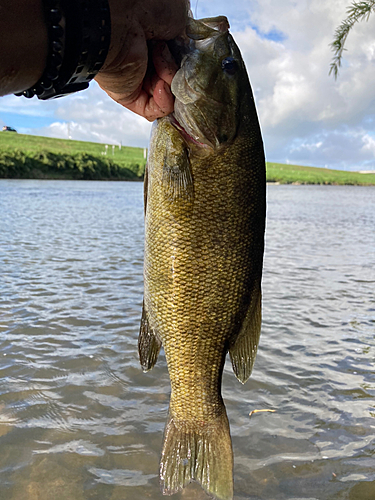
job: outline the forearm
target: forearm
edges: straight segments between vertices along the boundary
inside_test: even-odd
[[[48,49],[48,41],[47,28],[44,18],[42,0],[0,0],[0,95],[4,95],[25,90],[37,82],[41,76],[45,67]]]
[[[51,23],[51,9],[46,16],[43,10],[43,0],[0,0],[0,96],[13,93],[22,93],[28,98],[36,94],[41,100],[84,89],[93,76],[106,93],[120,104],[150,120],[166,115],[173,111],[174,102],[170,87],[172,79],[178,68],[165,43],[183,33],[188,16],[189,0],[108,0],[110,16],[111,31],[110,46],[105,30],[110,22],[106,17],[101,18],[101,25],[97,21],[97,2],[90,2],[91,9],[76,9],[82,22],[91,21],[89,53],[81,50],[81,44],[74,41],[83,42],[84,30],[77,34],[76,23],[71,22],[75,13],[71,7],[75,4],[61,2],[65,42],[64,50],[56,49],[53,34],[49,41],[47,23]],[[50,72],[55,73],[59,72],[51,84]]]

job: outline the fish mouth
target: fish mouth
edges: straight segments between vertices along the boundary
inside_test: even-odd
[[[169,116],[171,124],[180,132],[180,133],[188,143],[192,143],[202,148],[210,148],[211,150],[212,146],[211,145],[203,142],[201,142],[195,138],[189,133],[187,129],[188,127],[183,123],[182,122],[181,118],[179,122],[176,117],[174,112]]]

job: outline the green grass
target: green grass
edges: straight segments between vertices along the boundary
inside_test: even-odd
[[[121,150],[117,144],[113,150],[110,143],[106,151],[104,144],[71,140],[58,139],[7,132],[0,132],[0,177],[19,177],[24,178],[31,176],[38,178],[69,178],[80,179],[90,178],[139,179],[143,178],[145,163],[143,148],[138,148],[122,146]]]
[[[105,144],[70,140],[58,139],[7,132],[0,132],[0,178],[43,178],[66,179],[101,179],[142,180],[146,161],[143,155],[143,149],[125,146],[120,149],[117,145],[112,152],[112,145],[108,145],[107,154],[103,155],[105,148]],[[361,174],[357,172],[352,172],[302,166],[273,163],[267,163],[267,181],[285,184],[322,184],[345,185],[375,185],[375,174]]]
[[[375,174],[362,174],[358,172],[353,172],[321,168],[292,165],[273,163],[267,163],[267,182],[276,182],[282,184],[312,184],[335,185],[375,185]]]

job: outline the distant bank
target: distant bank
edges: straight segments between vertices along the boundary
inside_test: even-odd
[[[79,141],[58,139],[7,132],[0,132],[0,178],[86,180],[142,180],[146,161],[144,149],[124,146],[117,144],[104,144]]]
[[[309,184],[332,185],[360,185],[375,186],[375,173],[367,173],[353,172],[321,168],[282,164],[272,163],[267,163],[267,182],[271,182],[283,184]]]
[[[97,143],[58,139],[5,132],[0,132],[0,178],[39,179],[92,180],[143,180],[144,170],[146,162],[145,149],[112,144],[108,145]],[[375,185],[375,174],[343,171],[320,168],[272,163],[267,163],[267,182],[286,184],[316,184],[339,185]]]

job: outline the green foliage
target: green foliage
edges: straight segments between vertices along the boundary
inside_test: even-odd
[[[341,66],[342,54],[345,49],[344,46],[350,31],[357,22],[366,20],[367,22],[372,11],[375,11],[375,0],[365,0],[367,1],[355,2],[347,8],[347,17],[336,30],[334,36],[334,40],[330,45],[334,53],[333,61],[330,66],[329,74],[333,73],[336,79],[337,78],[339,69]]]
[[[282,184],[312,184],[335,185],[375,185],[375,174],[362,174],[358,172],[352,172],[320,168],[272,163],[267,163],[267,182],[276,182]]]

